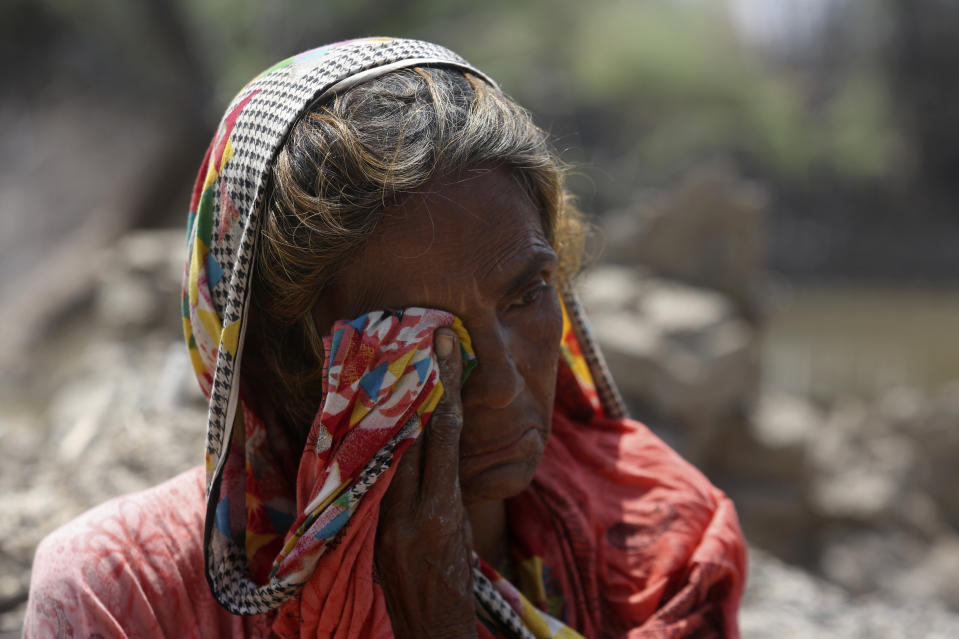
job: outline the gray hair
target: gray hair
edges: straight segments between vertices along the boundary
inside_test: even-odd
[[[477,77],[461,71],[437,66],[397,70],[353,87],[312,109],[295,125],[275,161],[261,236],[258,240],[244,376],[258,377],[277,416],[299,437],[304,437],[320,401],[323,355],[322,337],[312,311],[337,271],[371,235],[385,211],[434,180],[492,167],[507,167],[541,213],[544,231],[560,258],[559,281],[567,280],[578,268],[583,242],[581,217],[564,188],[564,168],[548,142],[545,132],[536,126],[527,112],[498,90]]]

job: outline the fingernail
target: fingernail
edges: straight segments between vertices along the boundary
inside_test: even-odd
[[[443,333],[437,332],[435,335],[435,341],[434,348],[436,353],[439,358],[445,359],[452,353],[453,347],[453,337],[445,332]]]

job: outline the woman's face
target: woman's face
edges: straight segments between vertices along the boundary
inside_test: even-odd
[[[558,258],[544,235],[539,212],[505,168],[471,173],[457,180],[428,185],[423,192],[388,210],[370,241],[344,270],[321,300],[317,314],[320,328],[327,331],[337,319],[349,319],[372,310],[416,306],[446,310],[460,316],[471,336],[478,363],[462,390],[464,421],[460,449],[460,483],[466,503],[511,497],[529,485],[541,458],[549,435],[562,323],[561,308],[553,281]]]

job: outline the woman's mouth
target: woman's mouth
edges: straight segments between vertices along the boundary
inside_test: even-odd
[[[460,468],[461,474],[468,476],[491,466],[517,462],[527,462],[538,459],[542,455],[543,441],[538,427],[529,425],[524,428],[512,439],[504,443],[498,442],[475,451],[461,447],[460,462]]]

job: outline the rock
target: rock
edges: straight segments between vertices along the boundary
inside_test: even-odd
[[[922,418],[923,408],[925,404],[925,399],[917,389],[906,387],[896,387],[884,392],[876,405],[876,409],[883,420],[891,424],[908,428],[907,424],[914,423]]]
[[[760,395],[757,331],[735,302],[719,291],[664,279],[645,267],[599,266],[584,281],[580,292],[614,373],[632,407],[641,407],[659,420],[649,425],[676,428],[665,435],[734,497],[746,535],[752,544],[749,584],[741,615],[743,637],[956,637],[959,619],[943,607],[958,609],[959,531],[959,384],[932,395],[907,388],[893,389],[875,401],[844,399],[828,407],[784,394]],[[23,609],[15,604],[26,583],[33,549],[42,536],[94,504],[121,493],[149,486],[202,461],[206,407],[184,348],[177,314],[182,236],[178,231],[134,234],[92,258],[113,265],[116,272],[97,279],[87,302],[60,313],[57,328],[31,355],[32,374],[3,378],[23,380],[20,387],[0,388],[0,448],[6,454],[0,472],[4,492],[0,520],[0,597],[12,597],[13,611],[0,614],[0,629],[17,628]],[[757,545],[814,570],[818,577],[786,564],[757,549]]]
[[[955,577],[959,570],[959,534],[947,533],[932,542],[905,529],[895,530],[865,527],[832,526],[820,533],[825,547],[820,560],[821,573],[828,579],[853,594],[877,596],[901,606],[920,601],[933,602],[959,612],[959,584]]]
[[[18,630],[25,606],[29,585],[29,564],[10,556],[0,554],[0,638],[5,638],[13,639],[20,636]]]
[[[958,608],[959,543],[959,382],[933,394],[906,387],[891,388],[874,398],[840,396],[829,405],[782,393],[760,392],[758,350],[758,291],[762,284],[761,254],[762,197],[717,168],[690,177],[680,188],[654,202],[606,217],[604,224],[613,265],[598,266],[579,287],[595,332],[630,409],[702,469],[733,498],[749,542],[814,571],[818,578],[763,559],[758,562],[773,580],[771,593],[755,595],[764,578],[755,576],[743,615],[743,636],[875,637],[959,636],[959,622],[944,607]],[[813,595],[824,588],[833,594]]]
[[[56,453],[61,462],[69,464],[78,461],[96,437],[103,434],[104,422],[117,400],[117,388],[113,380],[87,377],[76,381],[76,383],[65,388],[53,398],[50,409],[51,434],[56,446]]]
[[[819,639],[824,637],[826,618],[845,607],[845,595],[839,588],[815,579],[799,570],[752,546],[749,553],[749,575],[740,613],[740,628],[742,636],[756,639],[790,637],[794,639],[814,638]]]
[[[100,256],[102,264],[95,293],[96,321],[103,327],[122,335],[142,333],[161,324],[170,327],[178,328],[176,306],[169,303],[178,297],[185,253],[183,235],[180,231],[140,231],[123,237]]]
[[[807,566],[816,560],[815,550],[811,546],[811,541],[815,540],[817,531],[815,521],[811,516],[801,483],[788,479],[767,478],[761,475],[742,475],[730,480],[728,472],[717,477],[720,486],[733,498],[741,525],[749,543],[773,553],[777,557],[793,564]]]
[[[700,338],[709,330],[730,317],[733,313],[728,301],[718,294],[690,287],[664,282],[660,280],[647,281],[646,289],[640,301],[641,309],[648,321],[666,330],[674,337],[694,340]]]
[[[181,232],[141,232],[125,238],[89,260],[112,266],[97,281],[90,295],[96,302],[58,310],[57,328],[35,347],[30,359],[31,375],[4,376],[0,406],[0,446],[6,456],[0,467],[0,483],[4,488],[0,522],[0,601],[10,606],[0,612],[0,631],[17,628],[23,613],[22,601],[34,549],[42,537],[87,509],[114,496],[146,488],[202,462],[207,408],[196,382],[182,339],[179,317],[179,282],[183,245]]]
[[[817,511],[824,516],[859,521],[893,520],[900,516],[899,506],[909,485],[909,476],[917,462],[914,446],[907,438],[895,432],[857,401],[850,400],[840,404],[818,437],[810,440],[810,452],[813,465],[812,474],[811,499]]]
[[[650,276],[645,271],[613,266],[599,266],[588,274],[580,284],[580,295],[615,379],[628,403],[644,413],[679,428],[681,451],[693,460],[701,461],[715,441],[720,423],[745,410],[753,402],[758,386],[758,355],[753,328],[737,315],[734,306],[720,293]]]
[[[719,291],[730,297],[748,317],[753,318],[758,315],[763,272],[763,224],[765,197],[757,186],[741,181],[728,165],[712,164],[691,172],[679,185],[649,204],[609,214],[603,219],[603,228],[607,241],[607,258],[617,263],[643,265],[658,275]]]
[[[922,559],[906,569],[899,575],[891,579],[886,575],[887,591],[900,601],[922,600],[927,601],[941,601],[953,610],[959,610],[959,541],[959,536],[952,534],[938,539],[927,549]]]
[[[758,443],[765,449],[790,449],[805,450],[816,438],[824,427],[824,416],[811,402],[800,397],[778,392],[768,392],[760,397],[753,422],[753,433]]]
[[[871,403],[851,398],[840,399],[826,413],[809,403],[777,393],[763,396],[745,437],[734,436],[724,455],[726,472],[739,480],[726,483],[736,502],[745,529],[752,542],[774,551],[778,556],[812,565],[816,572],[850,593],[875,595],[904,605],[924,601],[957,608],[955,574],[959,567],[959,554],[951,501],[958,476],[955,461],[959,454],[955,436],[955,396],[951,389],[930,397],[913,390],[898,388]]]
[[[926,639],[943,639],[955,637],[959,624],[959,616],[934,603],[899,603],[876,595],[852,599],[840,589],[786,564],[755,548],[751,548],[748,583],[739,618],[742,637],[753,639],[779,639],[784,636],[793,639],[900,639],[904,637],[922,637]]]
[[[778,557],[796,563],[808,564],[816,558],[809,541],[815,539],[817,519],[809,504],[810,464],[808,450],[809,442],[822,426],[823,417],[813,405],[799,398],[781,394],[768,394],[761,397],[753,414],[724,429],[711,470],[714,480],[733,497],[743,529],[752,543],[775,553]]]
[[[928,552],[928,543],[906,530],[888,528],[884,529],[858,524],[831,524],[819,529],[818,536],[823,549],[819,561],[818,570],[823,576],[853,594],[857,595],[879,593],[888,596],[890,592],[890,584],[919,564]]]
[[[900,432],[906,433],[914,444],[917,456],[923,461],[915,470],[919,487],[933,498],[952,530],[959,530],[959,493],[956,489],[959,484],[959,383],[945,386],[936,396],[929,398],[919,416],[915,419],[900,425]]]

